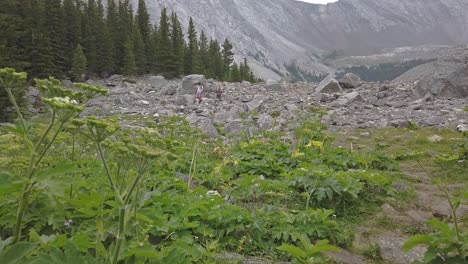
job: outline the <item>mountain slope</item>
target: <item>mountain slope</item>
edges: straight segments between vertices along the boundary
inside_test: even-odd
[[[235,45],[235,49],[241,54],[249,57],[257,73],[264,77],[278,77],[277,72],[285,72],[284,64],[294,61],[305,71],[318,74],[333,71],[333,69],[323,64],[321,58],[330,51],[337,50],[346,55],[367,55],[376,53],[385,48],[431,44],[436,45],[451,45],[468,42],[468,0],[342,0],[326,5],[317,5],[291,0],[150,0],[146,1],[153,21],[157,19],[161,8],[165,6],[177,12],[184,25],[188,25],[188,18],[192,16],[199,30],[204,30],[208,35],[219,39],[230,38]],[[135,5],[138,1],[132,0]]]

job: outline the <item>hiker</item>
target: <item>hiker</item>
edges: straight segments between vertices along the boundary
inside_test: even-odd
[[[216,92],[216,96],[219,101],[222,101],[222,97],[221,99],[223,91],[218,85]]]
[[[197,82],[199,83],[196,83],[196,101],[198,98],[198,100],[199,105],[202,101],[203,94],[204,90],[204,88],[201,82]]]

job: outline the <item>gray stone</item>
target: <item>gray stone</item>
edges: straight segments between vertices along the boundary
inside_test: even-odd
[[[233,111],[226,111],[225,110],[215,113],[214,118],[214,122],[219,123],[225,123],[239,118],[239,114]]]
[[[242,120],[239,119],[228,122],[224,127],[224,129],[226,133],[234,134],[238,134],[244,130],[244,125],[242,121]]]
[[[451,66],[446,66],[438,67],[442,70],[439,70],[438,74],[431,73],[423,77],[416,85],[415,90],[416,95],[420,96],[424,96],[428,93],[432,94],[433,96],[440,97],[465,98],[468,97],[468,65],[463,63],[459,64],[455,64]],[[437,62],[433,65],[442,65],[447,62],[440,61],[442,62]]]
[[[371,236],[371,240],[379,246],[381,256],[385,263],[400,264],[408,264],[412,263],[416,261],[421,261],[426,251],[426,247],[419,246],[414,248],[408,252],[403,252],[401,248],[409,237],[400,235],[395,233],[387,232],[387,233],[376,235]]]
[[[332,77],[334,76],[329,75],[328,77],[321,81],[316,89],[316,93],[327,93],[329,94],[334,93],[338,93],[342,92],[342,88],[337,80]]]
[[[259,116],[257,122],[258,128],[263,131],[266,131],[272,128],[272,126],[274,119],[270,115],[266,114],[263,114]]]
[[[72,88],[73,86],[73,85],[72,81],[68,80],[63,80],[62,83],[63,86],[67,88]]]
[[[161,89],[161,92],[165,95],[173,95],[177,93],[177,91],[178,85],[176,84],[171,84],[167,85]]]
[[[355,91],[344,95],[340,97],[334,103],[333,101],[333,105],[338,106],[345,106],[349,105],[353,103],[360,102],[364,103],[364,99],[361,96],[359,92]]]
[[[196,86],[195,88],[196,83],[200,82],[203,83],[205,82],[205,76],[203,75],[193,74],[195,75],[191,75],[185,76],[182,82],[182,86],[178,92],[180,93],[178,94],[195,94],[196,90]]]
[[[273,83],[271,84],[267,84],[263,87],[269,91],[284,92],[287,90],[287,86],[285,84],[281,83]]]
[[[324,254],[326,256],[337,264],[364,264],[366,263],[362,257],[351,253],[343,249],[342,248],[340,252],[329,252],[325,251]]]
[[[351,88],[355,88],[361,85],[362,83],[362,79],[361,81],[360,77],[355,74],[351,73],[346,73],[342,78],[338,80],[339,84],[344,88],[350,89]]]
[[[264,98],[266,98],[262,95],[256,95],[250,102],[246,103],[247,107],[249,112],[257,111],[257,112],[261,111],[262,107],[264,103]]]
[[[149,78],[149,82],[152,88],[156,90],[160,90],[167,84],[167,80],[162,76],[150,76]]]
[[[468,131],[468,124],[461,124],[457,126],[457,131],[459,132],[463,132],[461,133],[466,132]]]
[[[433,136],[429,136],[428,139],[429,141],[433,143],[437,143],[443,140],[444,138],[438,135],[431,135]]]
[[[407,185],[402,181],[397,181],[392,184],[393,189],[397,192],[400,193],[406,192],[407,190]]]

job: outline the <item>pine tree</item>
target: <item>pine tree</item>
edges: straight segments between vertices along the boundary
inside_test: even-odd
[[[107,23],[104,17],[104,11],[102,1],[98,0],[97,2],[96,25],[96,60],[97,58],[95,73],[96,73],[103,77],[107,77],[115,71],[116,60],[115,55],[115,50],[111,36],[107,26]]]
[[[95,0],[88,0],[85,10],[82,22],[84,41],[84,48],[88,63],[88,67],[89,73],[96,73],[98,70],[98,42],[97,38],[98,32],[98,9]]]
[[[130,34],[124,44],[124,57],[123,62],[122,73],[125,75],[132,76],[136,74],[137,72],[137,68],[135,60],[134,49],[133,41],[131,36]]]
[[[239,69],[238,64],[234,62],[232,66],[230,77],[230,81],[233,82],[237,82],[241,81],[241,78]]]
[[[129,1],[125,0],[126,1],[119,1],[118,14],[118,31],[117,41],[114,43],[116,51],[117,58],[117,64],[119,69],[122,70],[124,62],[125,47],[125,43],[127,40],[128,36],[132,34],[133,26],[133,16],[131,7]]]
[[[214,74],[214,73],[210,71],[209,66],[210,62],[210,58],[208,56],[208,48],[209,50],[208,42],[207,38],[204,32],[205,31],[201,31],[199,43],[200,51],[199,51],[202,64],[201,65],[203,71],[207,78],[212,78]]]
[[[139,74],[143,74],[147,72],[147,59],[145,51],[145,45],[143,41],[143,38],[140,32],[139,26],[136,23],[134,28],[133,35],[133,45],[134,49],[135,61],[137,69],[137,73]]]
[[[158,65],[159,55],[158,50],[159,52],[159,40],[158,29],[157,25],[155,25],[151,33],[150,42],[149,52],[148,56],[149,60],[149,71],[154,74],[158,74]]]
[[[223,46],[222,56],[223,60],[223,65],[225,77],[229,75],[230,66],[234,59],[233,58],[234,55],[232,51],[233,46],[232,45],[228,39],[225,39],[225,40],[222,46]]]
[[[24,11],[27,18],[27,26],[30,27],[30,39],[26,36],[27,40],[22,40],[28,42],[25,53],[29,55],[28,59],[31,64],[26,69],[29,75],[38,78],[47,78],[54,75],[56,72],[56,67],[53,63],[54,59],[53,53],[50,43],[49,35],[47,31],[46,23],[46,15],[44,3],[41,0],[30,4],[30,8]]]
[[[82,46],[78,44],[75,49],[73,59],[73,63],[72,65],[70,77],[71,77],[73,81],[81,82],[84,81],[84,76],[86,72],[87,66],[87,61]]]
[[[137,16],[135,20],[138,25],[145,47],[145,53],[147,53],[147,50],[149,46],[149,44],[151,33],[151,27],[149,14],[144,0],[139,0],[138,5]]]
[[[79,10],[79,6],[75,4],[73,0],[64,0],[63,3],[64,20],[65,34],[66,57],[67,59],[67,67],[66,71],[70,70],[71,64],[73,60],[75,48],[81,41],[81,11]]]
[[[65,21],[61,3],[61,0],[49,0],[45,2],[46,25],[50,46],[53,57],[52,63],[55,65],[54,72],[54,76],[59,77],[64,77],[66,72],[68,68],[67,61],[67,48],[65,36]]]
[[[158,71],[166,77],[170,77],[172,75],[170,70],[174,68],[173,63],[173,57],[171,45],[170,26],[166,8],[164,8],[161,13],[158,34],[158,41],[159,39],[158,48],[159,48],[158,53]]]
[[[224,74],[223,65],[223,61],[222,59],[220,46],[217,40],[211,38],[208,51],[208,62],[209,60],[208,71],[209,77],[211,77],[220,80],[222,79]]]
[[[201,59],[199,53],[198,41],[197,34],[192,18],[190,17],[188,29],[188,43],[186,47],[185,54],[185,65],[184,70],[186,75],[191,74],[198,73],[202,73]]]
[[[171,46],[173,58],[174,62],[173,61],[173,66],[172,75],[175,77],[182,75],[184,70],[184,49],[185,45],[184,38],[181,25],[176,14],[172,11],[171,18]]]

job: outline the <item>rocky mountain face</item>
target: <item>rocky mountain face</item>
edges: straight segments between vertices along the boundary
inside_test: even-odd
[[[367,55],[380,52],[382,49],[406,46],[416,46],[429,44],[438,45],[451,45],[468,42],[468,0],[342,0],[326,5],[317,5],[291,0],[150,0],[146,0],[153,21],[157,20],[162,7],[166,6],[178,13],[184,25],[188,25],[188,17],[193,17],[199,31],[204,30],[208,35],[219,39],[230,38],[241,56],[248,56],[256,73],[265,78],[279,78],[279,73],[287,71],[284,65],[294,62],[305,72],[316,74],[333,72],[333,68],[323,63],[323,58],[335,55],[331,51],[338,50],[345,55]],[[131,0],[136,7],[138,0]]]

